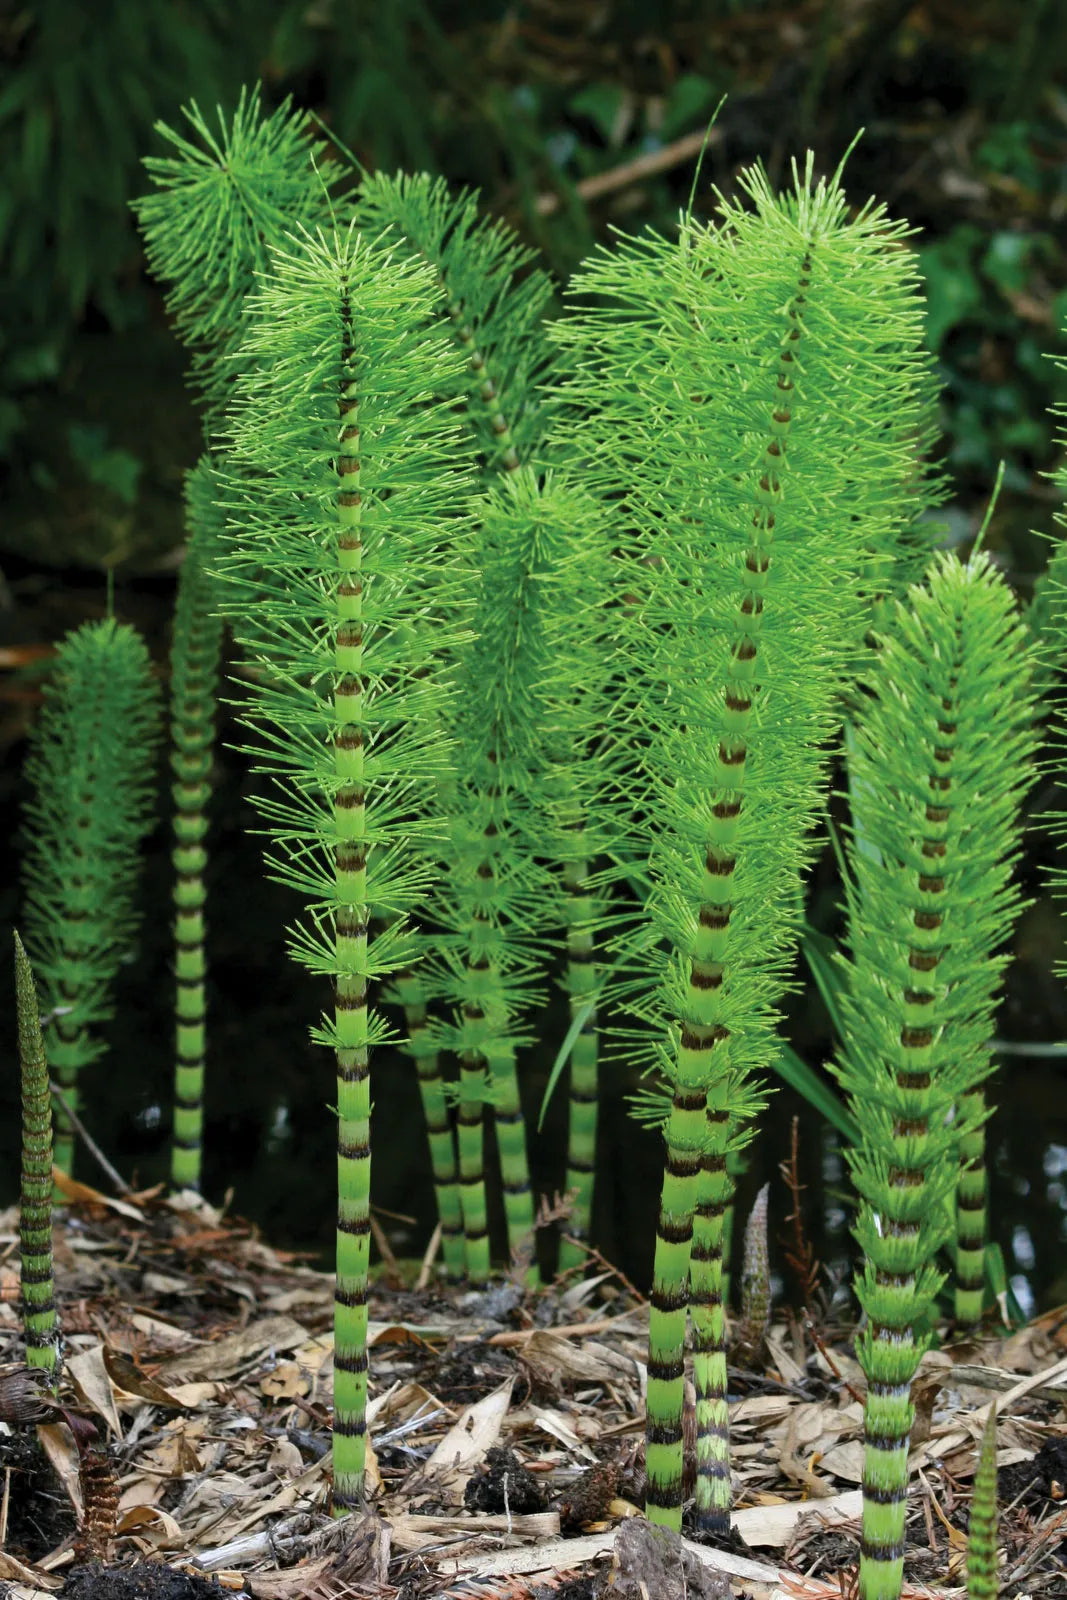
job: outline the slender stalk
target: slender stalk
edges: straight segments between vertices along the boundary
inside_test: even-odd
[[[490,1249],[484,1163],[483,1119],[485,1102],[492,1092],[482,1058],[475,1050],[461,1052],[457,1128],[459,1184],[464,1236],[464,1256],[467,1275],[473,1284],[481,1285],[488,1281],[490,1267]],[[468,1005],[464,1010],[464,1022],[476,1025],[480,1018]]]
[[[804,359],[805,309],[813,266],[810,246],[800,264],[796,288],[787,305],[785,325],[776,363],[776,405],[767,419],[765,453],[754,499],[734,647],[723,693],[729,716],[729,736],[718,746],[712,780],[718,793],[711,811],[719,826],[707,836],[709,891],[699,919],[710,930],[706,952],[695,951],[690,988],[718,990],[730,977],[723,962],[736,893],[733,876],[738,861],[732,833],[745,798],[745,772],[755,687],[765,675],[760,649],[764,604],[780,501],[788,501],[789,437],[798,403],[794,374]],[[694,1331],[697,1444],[697,1507],[701,1526],[720,1534],[728,1529],[731,1497],[725,1320],[723,1290],[723,1220],[734,1189],[727,1164],[731,1127],[731,1086],[726,1073],[713,1074],[715,1080],[706,1099],[706,1125],[695,1195],[690,1290]]]
[[[173,791],[176,1015],[174,1113],[171,1180],[174,1187],[199,1190],[201,1181],[205,1048],[205,868],[214,724],[223,623],[215,613],[216,587],[205,569],[217,561],[223,517],[212,502],[217,489],[210,459],[205,456],[187,479],[186,495],[189,542],[179,579],[171,657],[171,765],[175,780]]]
[[[402,1005],[407,1033],[406,1049],[415,1065],[428,1137],[434,1186],[442,1237],[441,1245],[446,1277],[455,1281],[463,1276],[465,1263],[463,1214],[459,1187],[457,1149],[439,1051],[428,1026],[427,987],[420,963],[395,975],[389,996]]]
[[[980,1087],[960,1099],[959,1114],[965,1130],[960,1139],[959,1154],[959,1171],[956,1189],[956,1220],[954,1314],[958,1326],[971,1326],[981,1321],[984,1304],[984,1268],[987,1227],[987,1199],[988,1183],[985,1152],[986,1103],[984,1090]]]
[[[583,1021],[570,1056],[569,1123],[565,1187],[574,1197],[567,1232],[560,1245],[559,1265],[562,1272],[585,1264],[588,1258],[583,1246],[589,1242],[596,1159],[598,1104],[598,1070],[599,1040],[595,999],[598,983],[594,930],[595,904],[588,881],[590,866],[588,857],[580,853],[585,819],[579,809],[569,829],[576,855],[563,863],[567,950],[566,984],[571,1021],[584,1012]]]
[[[22,1151],[20,1218],[20,1278],[27,1365],[44,1370],[53,1386],[58,1376],[59,1338],[54,1286],[52,1246],[52,1115],[47,1062],[41,1031],[36,989],[30,964],[17,931],[14,935],[19,1050],[21,1067]]]
[[[997,1568],[997,1523],[996,1409],[993,1405],[983,1432],[971,1500],[966,1562],[967,1600],[997,1600],[998,1591]]]

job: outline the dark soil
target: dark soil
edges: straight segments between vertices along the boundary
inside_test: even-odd
[[[90,1563],[71,1572],[61,1593],[60,1600],[217,1600],[224,1592],[216,1581],[182,1573],[161,1563],[145,1562],[131,1568],[123,1568]]]
[[[72,1505],[56,1473],[42,1450],[34,1432],[17,1431],[7,1436],[0,1435],[0,1471],[10,1471],[10,1491],[7,1502],[7,1527],[5,1547],[21,1559],[34,1563],[56,1548],[75,1533],[77,1525]]]
[[[549,1503],[545,1487],[522,1464],[511,1449],[492,1447],[487,1452],[485,1461],[467,1482],[464,1493],[464,1504],[468,1510],[499,1514],[533,1514],[544,1511]]]

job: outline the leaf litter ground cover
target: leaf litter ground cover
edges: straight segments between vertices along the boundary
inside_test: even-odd
[[[16,1211],[0,1214],[0,1363],[0,1468],[0,1595],[15,1600],[185,1600],[236,1592],[267,1600],[571,1600],[748,1596],[812,1600],[849,1593],[858,1557],[862,1447],[862,1375],[848,1348],[851,1326],[774,1323],[760,1355],[729,1370],[736,1529],[728,1550],[684,1540],[681,1550],[632,1514],[641,1503],[647,1308],[631,1285],[598,1262],[592,1277],[535,1293],[508,1279],[481,1293],[435,1287],[428,1262],[414,1291],[380,1285],[371,1297],[370,1510],[338,1521],[328,1516],[333,1279],[265,1246],[250,1229],[190,1194],[167,1199],[160,1189],[116,1200],[65,1179],[70,1205],[55,1231],[57,1289],[68,1351],[60,1404],[92,1421],[106,1446],[105,1487],[87,1481],[73,1434],[58,1410],[41,1404],[21,1365]],[[1067,1307],[1013,1332],[927,1353],[913,1390],[917,1416],[911,1456],[906,1594],[961,1593],[970,1495],[981,1431],[996,1402],[1002,1592],[1067,1596]]]

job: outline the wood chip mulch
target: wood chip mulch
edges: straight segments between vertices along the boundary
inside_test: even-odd
[[[0,1450],[0,1600],[196,1600],[225,1593],[280,1600],[587,1600],[603,1595],[751,1595],[754,1600],[840,1600],[854,1585],[861,1503],[863,1378],[849,1348],[852,1326],[807,1318],[774,1323],[759,1355],[730,1368],[736,1529],[726,1550],[685,1538],[674,1578],[656,1577],[664,1552],[636,1512],[641,1502],[647,1305],[603,1262],[586,1278],[535,1292],[508,1278],[479,1293],[435,1288],[429,1261],[415,1290],[380,1281],[371,1296],[369,1509],[340,1521],[329,1517],[333,1278],[265,1245],[252,1229],[194,1196],[150,1191],[116,1200],[68,1180],[69,1205],[55,1228],[56,1281],[67,1354],[59,1407],[41,1407],[21,1367],[16,1211],[0,1212],[0,1363]],[[913,1389],[917,1417],[911,1466],[905,1594],[962,1594],[970,1491],[982,1427],[996,1402],[1002,1594],[1067,1598],[1067,1306],[1026,1326],[927,1353]]]

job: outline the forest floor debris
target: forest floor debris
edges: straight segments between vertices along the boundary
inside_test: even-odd
[[[0,1415],[7,1376],[12,1424],[0,1424],[0,1598],[17,1600],[195,1600],[226,1593],[281,1600],[577,1600],[637,1592],[655,1566],[657,1594],[711,1595],[746,1594],[757,1600],[838,1600],[858,1560],[863,1383],[845,1322],[776,1321],[759,1356],[729,1370],[736,1510],[730,1548],[716,1549],[688,1537],[663,1551],[627,1520],[641,1504],[647,1305],[609,1269],[535,1293],[509,1278],[480,1293],[461,1290],[378,1282],[372,1297],[367,1512],[337,1522],[329,1516],[333,1278],[265,1245],[252,1230],[195,1196],[149,1191],[115,1200],[68,1180],[69,1205],[55,1229],[57,1291],[67,1348],[62,1403],[93,1421],[108,1449],[118,1503],[113,1539],[86,1561],[84,1487],[75,1440],[60,1413],[46,1406],[37,1422],[20,1373],[21,1349],[16,1212],[0,1213]],[[1052,1600],[1067,1595],[1067,1307],[1013,1331],[998,1329],[926,1354],[912,1393],[918,1411],[910,1465],[906,1594],[961,1593],[970,1492],[982,1427],[996,1402],[1002,1589]]]

